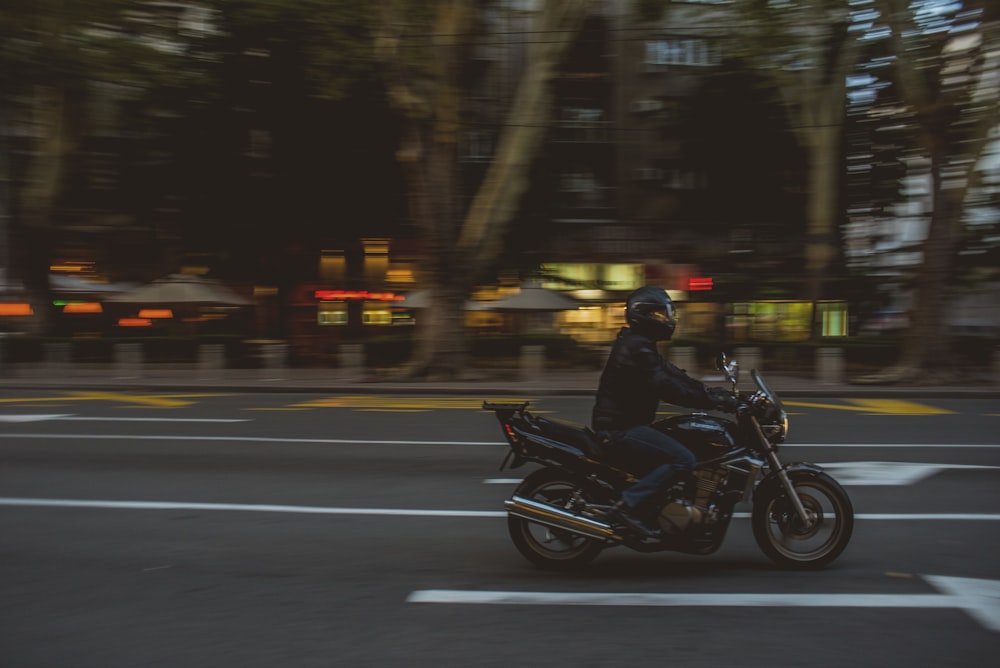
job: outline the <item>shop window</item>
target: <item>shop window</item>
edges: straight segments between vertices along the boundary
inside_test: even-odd
[[[346,302],[320,302],[318,307],[317,318],[318,325],[345,326],[348,324],[348,314]]]
[[[823,337],[834,337],[847,336],[847,320],[848,322],[847,304],[843,302],[832,302],[828,303],[818,303],[817,306],[820,316],[821,333]]]
[[[367,326],[370,325],[389,325],[393,324],[392,311],[385,303],[379,302],[370,303],[366,302],[363,309],[362,316],[362,324]]]

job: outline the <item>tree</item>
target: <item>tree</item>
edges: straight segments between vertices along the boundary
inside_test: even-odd
[[[552,108],[550,83],[590,10],[589,0],[563,0],[541,3],[527,48],[526,67],[522,74],[488,171],[470,203],[462,199],[458,151],[465,118],[463,88],[471,49],[484,32],[478,11],[482,4],[456,0],[438,0],[432,3],[383,0],[379,6],[379,24],[376,36],[376,55],[383,67],[390,102],[403,121],[403,138],[396,156],[404,171],[411,220],[418,230],[424,251],[423,281],[430,294],[430,307],[418,318],[418,346],[405,374],[416,377],[454,377],[462,370],[465,356],[463,304],[477,283],[481,281],[501,251],[505,229],[515,215],[528,185],[529,171],[543,141]]]
[[[14,236],[13,271],[29,290],[42,332],[47,329],[48,273],[52,253],[62,234],[80,227],[114,229],[104,242],[124,249],[113,264],[130,281],[176,270],[186,250],[209,251],[231,258],[259,253],[277,256],[285,246],[274,242],[310,224],[310,230],[329,225],[332,208],[353,221],[373,168],[364,152],[370,135],[343,121],[345,108],[367,121],[373,117],[356,111],[378,95],[354,95],[375,79],[368,3],[361,0],[206,0],[196,3],[161,3],[148,0],[11,0],[0,8],[0,132],[17,139],[0,143],[0,180],[11,192],[0,201],[0,211]],[[111,183],[102,194],[88,184],[96,162]],[[337,141],[337,133],[351,133],[349,141]],[[368,205],[374,218],[385,209]],[[368,122],[371,135],[385,131]],[[261,233],[245,234],[250,225]],[[347,199],[358,205],[348,212]],[[122,262],[140,256],[143,262]]]
[[[7,144],[3,162],[11,186],[8,201],[0,203],[11,216],[10,232],[17,252],[11,254],[12,272],[19,276],[36,308],[39,330],[47,331],[51,301],[48,279],[52,240],[59,212],[65,209],[68,180],[78,163],[81,143],[91,125],[102,119],[95,118],[93,101],[113,88],[129,97],[175,78],[177,53],[172,44],[140,10],[146,5],[132,0],[106,0],[38,1],[13,0],[0,9],[0,65],[4,94],[0,102],[1,131],[24,137],[25,166],[18,175],[11,165],[12,141]]]
[[[968,196],[980,180],[979,161],[1000,121],[1000,56],[1000,26],[983,13],[989,4],[969,2],[948,4],[902,0],[877,0],[877,5],[888,30],[895,61],[894,71],[901,95],[910,111],[918,145],[929,162],[931,187],[928,233],[922,249],[923,263],[913,280],[913,306],[910,325],[904,334],[898,364],[873,378],[882,381],[905,381],[916,377],[924,368],[948,366],[950,359],[947,315],[956,254],[961,242]]]
[[[791,116],[793,129],[806,156],[808,175],[806,180],[807,198],[805,251],[806,297],[813,301],[828,297],[826,287],[835,270],[838,253],[843,167],[842,153],[847,101],[847,78],[857,63],[862,50],[850,3],[840,0],[790,0],[786,2],[752,0],[741,5],[747,18],[746,29],[736,39],[748,58],[775,83]]]

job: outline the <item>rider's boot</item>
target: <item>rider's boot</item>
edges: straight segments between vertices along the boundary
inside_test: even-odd
[[[629,528],[633,533],[642,538],[660,538],[660,529],[651,527],[644,522],[638,515],[635,509],[630,506],[623,501],[619,501],[610,508],[612,518]]]

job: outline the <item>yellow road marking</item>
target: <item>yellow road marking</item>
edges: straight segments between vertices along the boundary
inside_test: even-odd
[[[400,410],[481,409],[484,400],[480,398],[462,397],[388,397],[373,395],[345,395],[324,398],[291,405],[295,407],[308,408],[346,408],[358,410],[379,410],[383,409]],[[526,399],[504,399],[504,403],[521,403]]]
[[[249,408],[245,408],[242,410],[255,411],[304,411],[309,409],[301,407],[251,407]]]
[[[50,409],[63,407],[66,405],[58,403],[45,405],[38,403],[31,403],[35,400],[26,400],[26,402],[22,403],[15,401],[5,403],[15,404],[19,408],[29,408]]]
[[[953,414],[955,412],[922,404],[902,400],[888,399],[847,399],[852,405],[815,403],[790,401],[782,402],[787,406],[794,406],[802,408],[813,408],[859,412],[878,415],[938,415]]]
[[[106,401],[129,404],[136,404],[146,407],[173,408],[189,406],[195,402],[183,400],[226,395],[204,393],[186,394],[138,395],[102,392],[73,392],[68,395],[63,395],[48,397],[0,398],[0,403],[11,404],[30,405],[43,402],[50,402],[54,403],[80,401]]]
[[[813,408],[839,410],[843,410],[857,412],[857,407],[838,404],[812,403],[807,402],[783,401],[782,403],[786,406],[793,406],[803,408]]]
[[[50,402],[54,402],[70,400],[78,400],[78,398],[72,397],[58,396],[60,397],[36,397],[14,398],[0,398],[0,403],[17,403]]]
[[[887,399],[850,399],[849,401],[862,407],[868,412],[872,412],[880,414],[903,415],[938,415],[955,414],[952,411],[918,403],[901,400]]]
[[[130,404],[137,404],[149,407],[167,407],[174,408],[188,406],[195,402],[187,401],[183,401],[167,396],[137,395],[132,395],[112,393],[94,392],[75,393],[83,399],[109,401]]]

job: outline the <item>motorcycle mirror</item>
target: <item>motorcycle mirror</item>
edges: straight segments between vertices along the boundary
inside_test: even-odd
[[[717,368],[724,373],[728,381],[733,384],[734,390],[738,383],[738,376],[739,366],[737,360],[728,360],[726,354],[723,352],[718,354],[717,363]]]

